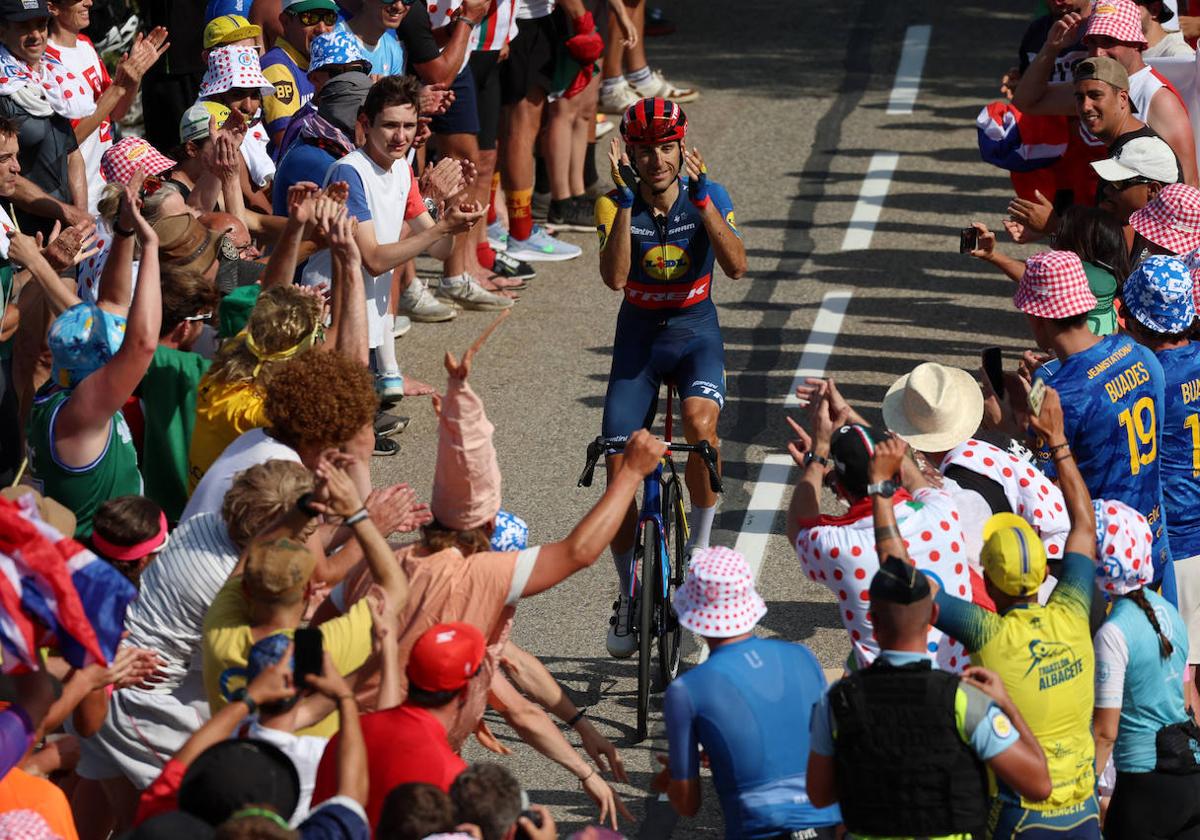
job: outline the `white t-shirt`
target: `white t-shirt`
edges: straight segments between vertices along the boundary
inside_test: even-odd
[[[163,663],[159,671],[166,678],[149,690],[158,693],[172,692],[185,678],[194,654],[199,651],[204,617],[210,605],[237,563],[239,552],[228,536],[226,525],[220,513],[198,513],[179,526],[172,534],[166,549],[148,566],[142,576],[139,597],[129,606],[124,625],[129,632],[128,645],[155,650]]]
[[[514,0],[516,7],[515,18],[518,20],[528,20],[540,18],[550,14],[554,10],[555,4],[555,0]]]
[[[358,149],[331,164],[322,183],[345,180],[350,190],[346,207],[360,224],[371,223],[377,244],[382,245],[394,243],[400,240],[413,178],[411,165],[405,159],[394,161],[390,169],[386,170],[377,165],[364,150]],[[363,274],[367,303],[368,339],[370,348],[380,347],[385,339],[384,319],[388,317],[388,302],[391,290],[391,269],[377,276],[370,275],[364,265]],[[301,279],[304,285],[325,285],[331,282],[332,271],[329,250],[324,250],[314,255],[306,265]]]
[[[247,166],[250,181],[256,187],[263,187],[266,183],[274,178],[276,168],[268,149],[269,138],[264,126],[260,123],[247,131],[240,148],[244,160]]]
[[[78,35],[75,47],[66,47],[50,40],[47,47],[47,53],[60,61],[65,68],[85,82],[80,88],[95,103],[111,82],[107,69],[91,41],[86,36]],[[92,133],[79,144],[79,150],[85,164],[88,192],[88,212],[93,216],[97,216],[97,206],[102,190],[106,183],[100,173],[100,163],[104,152],[114,144],[112,122],[106,117]]]
[[[869,665],[878,655],[879,650],[870,616],[869,586],[880,565],[875,548],[873,518],[868,507],[864,517],[823,517],[821,524],[809,524],[799,530],[794,546],[802,568],[809,578],[826,586],[835,595],[840,618],[851,638],[853,651],[860,665]],[[971,585],[960,516],[947,491],[931,488],[919,488],[913,495],[913,502],[898,502],[894,508],[898,527],[904,539],[911,560],[921,571],[935,578],[948,595],[970,601]],[[961,672],[969,663],[963,645],[930,626],[927,648],[941,671]]]
[[[247,738],[263,740],[275,746],[291,759],[298,773],[300,784],[300,793],[296,808],[289,821],[291,826],[296,827],[309,815],[318,767],[328,742],[327,738],[312,736],[303,736],[276,729],[264,727],[256,719],[247,729]]]
[[[220,515],[224,499],[236,475],[244,470],[271,460],[281,460],[300,463],[301,459],[296,451],[271,437],[261,428],[255,428],[241,435],[227,447],[207,471],[193,493],[180,518],[181,525],[192,517],[205,512]]]

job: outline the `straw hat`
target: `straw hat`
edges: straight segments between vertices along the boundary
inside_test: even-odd
[[[982,393],[974,378],[962,370],[927,361],[919,365],[910,373],[899,378],[889,389],[883,400],[882,411],[886,426],[916,449],[926,452],[944,452],[952,449],[970,438],[977,430],[982,419],[984,404]]]

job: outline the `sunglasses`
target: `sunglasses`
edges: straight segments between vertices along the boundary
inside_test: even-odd
[[[381,5],[387,8],[395,9],[393,8],[401,5],[406,9],[415,4],[416,0],[381,0]]]
[[[213,317],[212,311],[183,318],[184,322],[203,322],[211,320]]]
[[[1120,181],[1110,182],[1102,182],[1104,186],[1115,192],[1122,192],[1136,186],[1152,183],[1151,179],[1139,176]]]
[[[305,11],[290,13],[297,18],[302,25],[308,27],[320,24],[324,24],[331,27],[335,25],[338,17],[336,11],[326,10],[310,10]]]

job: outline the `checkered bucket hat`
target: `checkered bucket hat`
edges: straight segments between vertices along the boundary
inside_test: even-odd
[[[235,89],[258,88],[264,98],[274,95],[274,85],[262,74],[258,51],[252,47],[221,47],[211,51],[208,60],[208,66],[200,86],[199,95],[202,99]]]
[[[1185,184],[1170,184],[1163,187],[1159,194],[1144,207],[1134,212],[1130,217],[1130,224],[1135,231],[1151,242],[1173,254],[1185,254],[1200,248],[1200,190]]]
[[[1144,259],[1126,280],[1122,288],[1122,299],[1126,309],[1145,327],[1158,333],[1175,334],[1187,331],[1197,315],[1193,299],[1193,278],[1183,260],[1177,257],[1156,255]]]
[[[734,550],[722,546],[695,550],[692,556],[684,583],[674,596],[674,607],[681,625],[700,635],[713,638],[727,638],[750,632],[768,609],[755,589],[753,576],[743,556]]]
[[[168,171],[177,166],[177,162],[162,154],[147,141],[139,137],[126,137],[105,151],[101,159],[100,172],[107,183],[127,184],[132,177],[135,170],[140,167],[146,175],[157,175]]]
[[[1141,28],[1141,20],[1139,6],[1131,0],[1101,0],[1093,4],[1092,12],[1087,20],[1087,29],[1083,40],[1097,36],[1106,36],[1118,41],[1145,49],[1148,45]]]
[[[1152,557],[1153,538],[1146,517],[1121,502],[1112,500],[1093,500],[1096,524],[1098,558],[1096,572],[1098,583],[1102,590],[1113,595],[1122,595],[1142,587],[1151,582],[1154,573]]]
[[[1062,319],[1089,312],[1097,306],[1097,301],[1089,286],[1088,279],[1079,256],[1071,251],[1048,251],[1033,255],[1026,262],[1025,270],[1013,299],[1014,306],[1020,311],[1030,315],[1051,319]]]

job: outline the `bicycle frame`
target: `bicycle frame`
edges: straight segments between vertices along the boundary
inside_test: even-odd
[[[661,596],[665,599],[668,593],[668,584],[670,568],[669,538],[661,510],[662,504],[661,488],[665,467],[669,467],[673,478],[678,478],[674,463],[668,454],[662,460],[657,468],[644,479],[643,486],[642,503],[637,524],[637,533],[643,533],[646,523],[655,522],[661,537],[660,544],[660,573],[659,578],[662,588]],[[673,419],[673,388],[668,387],[665,410],[665,421],[664,440],[668,443],[672,443]],[[633,599],[638,586],[636,557],[631,559],[629,576],[630,584],[629,597]],[[686,535],[687,531],[686,516],[683,521]]]

